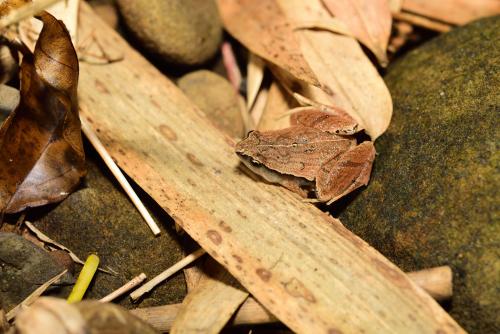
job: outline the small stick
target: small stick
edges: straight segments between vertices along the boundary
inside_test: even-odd
[[[135,277],[124,285],[99,300],[101,302],[109,302],[134,288],[142,283],[147,277],[144,273],[141,273],[141,274]]]
[[[131,300],[135,301],[143,295],[151,290],[156,286],[174,274],[178,271],[182,269],[206,253],[204,249],[201,248],[196,251],[190,254],[152,279],[144,285],[136,290],[130,294]]]
[[[16,23],[25,19],[33,16],[62,0],[37,0],[39,1],[31,2],[28,4],[11,11],[11,12],[4,17],[0,19],[0,31],[8,26]]]
[[[452,285],[452,276],[453,276],[451,268],[448,266],[441,266],[407,273],[408,277],[416,284],[419,286],[437,301],[442,301],[448,299],[452,296],[453,292]]]
[[[444,297],[451,297],[452,286],[451,273],[451,268],[447,266],[443,266],[406,273],[410,279],[433,297],[439,296]],[[181,308],[181,304],[166,305],[153,307],[139,308],[130,310],[131,313],[145,321],[160,331],[164,332],[168,332]],[[280,321],[252,297],[249,297],[238,310],[230,322],[231,325],[243,325],[256,324],[275,323]],[[436,288],[431,289],[432,285]]]
[[[85,120],[86,119],[81,118],[82,129],[88,139],[97,151],[129,197],[140,213],[148,225],[154,235],[156,236],[160,234],[160,230],[158,226],[151,216],[150,214],[129,183],[121,171],[103,145],[95,133]]]
[[[397,13],[393,13],[393,17],[394,19],[407,22],[417,26],[443,33],[451,30],[452,26],[450,25],[435,21],[422,16],[421,16],[407,12],[401,12]]]
[[[6,314],[6,319],[9,321],[13,319],[22,309],[27,307],[34,303],[45,291],[49,287],[60,279],[67,271],[66,268],[64,271],[58,274],[43,284],[35,290],[25,299],[19,304],[11,310]]]
[[[181,308],[182,304],[178,304],[173,304],[153,307],[139,308],[130,310],[131,313],[141,319],[148,323],[161,332],[169,332]],[[258,324],[275,323],[280,321],[275,316],[268,311],[258,302],[254,298],[249,297],[238,310],[233,318],[229,322],[230,325],[247,325]]]

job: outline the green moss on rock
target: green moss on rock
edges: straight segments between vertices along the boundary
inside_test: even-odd
[[[378,155],[371,181],[367,189],[358,194],[340,215],[341,220],[351,229],[407,271],[442,265],[450,265],[454,272],[454,296],[450,306],[451,315],[469,331],[477,333],[500,333],[500,281],[499,166],[500,154],[498,148],[500,141],[499,125],[500,95],[500,16],[472,23],[435,39],[407,55],[392,67],[385,79],[394,99],[394,116],[390,128],[376,143]]]
[[[160,236],[154,237],[140,214],[111,176],[106,167],[91,149],[86,151],[91,153],[87,157],[88,174],[81,188],[55,207],[45,207],[38,209],[35,225],[50,237],[69,248],[84,260],[89,254],[94,253],[100,257],[100,265],[104,268],[110,267],[118,275],[109,275],[99,271],[85,297],[87,299],[100,299],[142,272],[150,279],[180,260],[184,255],[180,242],[173,228],[173,221],[159,208],[150,203],[146,194],[139,193],[163,232]],[[115,301],[126,308],[137,307],[154,306],[181,302],[187,293],[182,271],[166,282],[160,285],[137,304],[132,304],[126,295]],[[66,297],[69,289],[57,296]]]
[[[133,0],[117,0],[120,11],[124,18],[126,24],[142,45],[151,53],[169,62],[184,65],[200,65],[214,56],[222,39],[222,27],[216,5],[214,0]]]

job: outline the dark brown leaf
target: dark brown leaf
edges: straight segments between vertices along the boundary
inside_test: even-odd
[[[18,106],[0,127],[0,212],[13,213],[24,209],[62,200],[74,189],[85,174],[84,156],[77,102],[78,60],[69,35],[63,23],[47,13],[42,13],[40,17],[44,25],[33,54],[25,54],[21,67],[21,98]]]

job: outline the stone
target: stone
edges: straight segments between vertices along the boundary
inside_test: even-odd
[[[13,233],[0,233],[0,308],[4,308],[7,312],[21,302],[33,292],[38,287],[64,270],[64,266],[60,264],[46,251],[20,236]],[[55,286],[69,285],[74,283],[74,277],[67,272]]]
[[[210,71],[204,70],[198,70],[185,75],[178,80],[177,84],[187,97],[206,114],[209,119],[221,130],[235,138],[242,138],[244,135],[244,125],[241,110],[244,105],[242,98],[227,80],[221,76]]]
[[[161,235],[154,237],[144,220],[117,183],[104,164],[92,149],[86,145],[88,173],[81,188],[70,195],[61,203],[34,210],[29,219],[34,220],[35,226],[52,238],[70,249],[83,260],[92,253],[99,255],[101,268],[110,269],[118,274],[114,275],[98,272],[85,296],[86,299],[100,299],[121,286],[143,271],[150,279],[180,260],[185,256],[181,243],[181,238],[175,231],[174,224],[171,218],[139,188],[135,187],[138,194],[161,228]],[[181,302],[187,293],[183,274],[179,273],[157,287],[138,303],[132,304],[127,294],[114,301],[126,308],[154,306]],[[69,294],[68,290],[56,296],[65,298]]]
[[[172,219],[146,194],[136,187],[136,191],[160,226],[161,236],[154,237],[142,217],[123,191],[93,148],[87,145],[85,147],[88,173],[82,186],[62,202],[30,210],[26,219],[33,222],[35,226],[51,238],[72,250],[83,260],[92,253],[96,253],[100,258],[101,268],[110,268],[117,273],[115,276],[98,271],[84,298],[97,299],[102,298],[142,272],[152,278],[184,257],[181,239],[175,231]],[[182,302],[186,294],[186,286],[182,273],[178,273],[165,283],[161,284],[138,303],[132,304],[126,294],[115,301],[125,308],[153,306]],[[68,286],[57,290],[50,295],[66,298],[73,287]],[[10,110],[0,110],[0,126]],[[13,294],[23,296],[21,289],[17,289]],[[0,279],[0,289],[4,288]]]
[[[408,54],[390,68],[385,79],[394,100],[394,116],[388,131],[375,143],[378,153],[370,183],[366,189],[351,196],[337,208],[341,221],[350,229],[384,254],[406,271],[442,265],[450,265],[454,273],[454,295],[448,307],[451,314],[465,329],[473,333],[500,333],[500,250],[499,195],[500,129],[499,122],[500,100],[500,49],[497,44],[500,39],[500,16],[478,21],[440,36]]]
[[[118,0],[119,9],[127,26],[139,42],[147,51],[161,59],[174,64],[187,65],[200,65],[211,59],[216,53],[222,40],[222,26],[216,5],[214,0],[138,0],[134,1],[124,0]]]

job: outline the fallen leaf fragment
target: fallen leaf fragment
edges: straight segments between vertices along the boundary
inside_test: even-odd
[[[355,37],[372,51],[382,66],[386,66],[388,62],[386,52],[391,31],[391,27],[392,19],[389,4],[387,0],[323,0],[324,4],[333,15],[344,23]]]
[[[299,42],[293,32],[293,27],[283,12],[276,0],[263,0],[259,1],[249,0],[218,0],[219,11],[225,27],[229,32],[233,36],[254,53],[259,56],[287,71],[296,78],[314,85],[319,85],[318,81],[307,62],[302,55]]]
[[[410,12],[449,23],[458,25],[462,25],[482,17],[491,16],[500,14],[500,1],[496,0],[438,0],[405,0],[402,4],[402,9]]]
[[[288,127],[290,123],[287,111],[296,105],[294,100],[277,81],[273,81],[269,89],[266,105],[260,118],[257,129],[261,131],[282,129]]]
[[[388,90],[383,80],[376,69],[365,54],[357,41],[352,37],[335,34],[328,31],[317,31],[301,29],[294,31],[301,42],[301,49],[305,58],[320,82],[322,89],[309,85],[298,85],[271,67],[273,74],[286,86],[293,92],[298,92],[312,100],[323,104],[340,108],[346,111],[367,133],[374,140],[386,130],[392,117],[392,101]],[[323,21],[331,16],[319,0],[310,0],[305,2],[298,0],[278,0],[283,10],[291,22],[303,22],[308,20]]]
[[[257,96],[263,80],[264,76],[265,64],[263,60],[259,57],[252,53],[250,53],[248,62],[247,67],[247,110],[251,110]]]
[[[78,184],[85,173],[85,162],[77,104],[78,61],[68,33],[63,24],[48,13],[42,13],[40,17],[44,25],[33,54],[25,54],[21,66],[21,96],[19,105],[7,118],[0,129],[0,212],[15,213],[27,208],[59,201],[65,198]]]
[[[14,333],[31,334],[61,333],[70,334],[97,333],[134,333],[149,334],[158,333],[152,327],[123,308],[117,305],[109,303],[103,303],[94,300],[81,302],[72,304],[68,304],[65,300],[51,297],[41,297],[29,308],[19,314],[14,325]]]
[[[172,325],[170,333],[175,334],[179,333],[188,334],[202,333],[213,334],[220,333],[223,328],[236,312],[240,306],[248,298],[248,292],[240,286],[236,279],[214,260],[210,259],[205,267],[209,274],[203,276],[195,289],[188,293]]]
[[[34,291],[25,299],[6,314],[6,317],[9,321],[16,317],[18,313],[32,304],[53,284],[57,282],[64,274],[66,274],[67,270],[65,270],[60,273],[56,275],[44,283]]]

